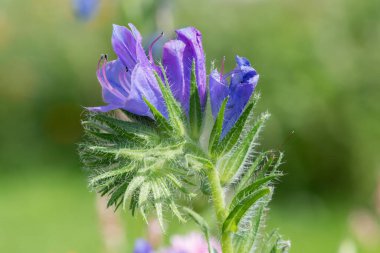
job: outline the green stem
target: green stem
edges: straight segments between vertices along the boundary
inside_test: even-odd
[[[221,186],[218,172],[214,166],[212,169],[211,167],[208,174],[209,182],[212,194],[212,198],[217,219],[220,231],[221,233],[222,229],[223,223],[226,217],[227,213],[226,213],[224,197],[222,186]],[[233,253],[233,251],[231,237],[228,231],[224,233],[222,233],[221,240],[222,248],[222,252],[225,253]]]

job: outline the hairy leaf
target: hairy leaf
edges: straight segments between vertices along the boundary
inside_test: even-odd
[[[231,150],[238,141],[245,126],[247,120],[250,114],[251,114],[258,99],[257,97],[254,97],[254,99],[246,105],[246,107],[244,111],[241,115],[238,120],[232,128],[227,134],[220,142],[217,148],[217,154],[221,156],[221,155],[225,154]]]
[[[256,191],[261,187],[270,181],[278,177],[278,175],[270,175],[263,178],[259,179],[255,181],[250,185],[246,187],[237,193],[231,202],[230,207],[236,207],[240,202],[245,197],[251,194]]]
[[[242,141],[235,150],[224,159],[220,167],[221,171],[221,181],[223,185],[227,184],[244,164],[249,161],[249,155],[253,147],[261,129],[263,127],[264,123],[268,118],[269,114],[262,114],[248,133]]]
[[[165,86],[157,72],[154,72],[156,79],[158,83],[164,99],[167,109],[169,118],[171,125],[179,135],[183,136],[185,133],[185,127],[184,123],[185,121],[185,117],[184,113],[179,104],[174,97],[170,89],[168,81],[164,70],[162,66],[161,65],[162,72],[164,76],[165,82]]]
[[[257,191],[252,194],[247,196],[239,202],[239,204],[234,207],[227,217],[223,225],[222,231],[225,232],[227,231],[236,232],[240,221],[244,216],[251,206],[255,204],[259,199],[266,195],[270,193],[270,189],[269,188],[265,188]]]
[[[154,117],[160,130],[165,133],[172,132],[173,130],[172,126],[168,123],[165,117],[145,98],[143,98],[145,103],[146,103]]]
[[[220,108],[216,119],[210,135],[209,144],[209,152],[213,155],[214,155],[219,143],[220,138],[222,131],[223,123],[224,119],[224,115],[225,109],[228,99],[228,96],[222,103]]]
[[[190,87],[190,93],[189,114],[189,119],[191,131],[191,135],[193,139],[197,140],[199,137],[201,129],[202,123],[202,112],[199,95],[196,77],[195,68],[195,61],[193,61],[192,66],[191,74]]]

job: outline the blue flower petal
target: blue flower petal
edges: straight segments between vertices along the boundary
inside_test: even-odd
[[[229,92],[229,88],[228,87],[224,82],[225,80],[220,79],[221,75],[217,70],[213,70],[210,75],[209,83],[210,89],[210,98],[212,113],[214,119],[217,117],[220,107],[224,99],[228,96]]]
[[[130,25],[132,31],[125,27],[126,26],[113,25],[112,43],[114,51],[126,68],[132,71],[137,63],[147,63],[148,59],[142,46],[142,39],[140,34],[136,28],[132,25]]]
[[[152,117],[151,113],[143,98],[145,98],[153,105],[167,118],[167,113],[166,106],[159,87],[151,66],[144,65],[139,63],[134,69],[132,75],[130,92],[125,103],[124,108],[128,111],[135,114],[139,115]]]
[[[206,78],[205,57],[203,49],[202,40],[202,36],[200,32],[196,28],[192,27],[187,27],[176,31],[179,40],[183,41],[186,46],[183,54],[183,58],[184,72],[186,84],[190,86],[190,82],[191,70],[193,61],[195,61],[195,66],[196,78],[198,87],[198,91],[200,99],[202,110],[204,110],[206,103],[207,99],[206,88]]]
[[[171,89],[176,100],[180,102],[182,106],[187,114],[189,109],[189,105],[190,89],[189,80],[185,80],[183,58],[184,52],[186,44],[179,40],[172,40],[164,44],[163,51],[163,55],[162,59],[165,70]]]

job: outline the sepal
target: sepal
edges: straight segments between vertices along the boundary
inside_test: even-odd
[[[163,82],[161,78],[156,71],[154,74],[157,81],[167,108],[170,125],[171,125],[178,135],[183,136],[185,135],[186,130],[185,126],[186,118],[182,109],[180,105],[176,100],[170,89],[169,83],[165,73],[165,71],[162,65],[160,65],[164,78],[165,81],[165,85]]]
[[[193,61],[191,70],[190,87],[190,96],[189,113],[190,133],[191,137],[195,140],[198,140],[199,137],[201,132],[203,114],[201,106],[200,99],[199,95],[195,69],[195,61]]]

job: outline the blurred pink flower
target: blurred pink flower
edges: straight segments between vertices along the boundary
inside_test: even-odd
[[[208,246],[206,240],[205,240],[203,235],[199,234],[200,233],[193,232],[188,235],[184,236],[181,236],[177,235],[172,237],[171,240],[171,247],[163,251],[163,253],[208,253]],[[217,251],[215,252],[222,253],[221,249],[220,244],[217,240],[213,239],[211,239],[211,246]]]

